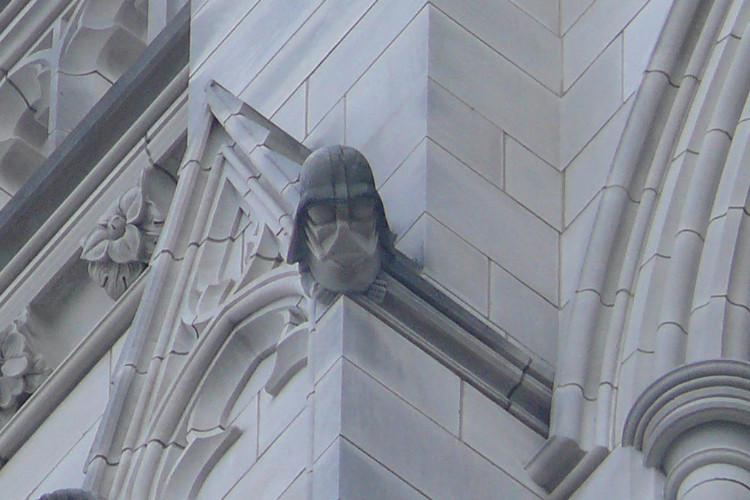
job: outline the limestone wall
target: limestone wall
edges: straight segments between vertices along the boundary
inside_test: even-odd
[[[223,0],[193,2],[191,81],[191,124],[203,110],[201,89],[213,78],[312,148],[332,143],[345,143],[361,149],[372,163],[392,228],[399,236],[398,248],[424,265],[425,275],[554,366],[557,348],[558,310],[567,303],[575,287],[598,199],[643,72],[672,0],[585,1],[543,2],[506,0],[478,2],[408,0],[300,1],[290,5],[264,0],[240,4]]]
[[[0,483],[3,497],[9,499],[37,498],[43,494],[64,488],[80,488],[84,480],[83,466],[89,453],[94,436],[109,397],[111,376],[123,343],[122,339],[104,356],[70,393],[67,397],[29,438],[11,460],[0,469]]]

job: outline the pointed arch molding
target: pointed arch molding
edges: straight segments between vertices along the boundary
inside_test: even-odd
[[[710,360],[750,360],[750,247],[750,169],[747,162],[750,151],[750,25],[748,0],[674,1],[638,93],[601,197],[568,321],[563,326],[553,400],[553,418],[548,442],[527,467],[532,477],[556,498],[567,498],[621,440],[626,415],[638,395],[651,383],[680,366]],[[550,467],[565,458],[567,466]]]
[[[197,492],[213,465],[242,432],[229,424],[237,398],[262,361],[273,356],[273,368],[264,385],[268,394],[277,395],[291,377],[306,365],[308,352],[308,309],[297,268],[283,262],[291,230],[291,215],[299,197],[295,188],[301,164],[310,151],[218,85],[207,88],[209,109],[186,153],[169,216],[151,261],[152,277],[118,365],[118,381],[88,458],[86,486],[116,498],[185,498]],[[114,472],[108,465],[118,464]]]

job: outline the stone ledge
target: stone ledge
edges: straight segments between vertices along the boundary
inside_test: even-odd
[[[419,276],[416,265],[400,252],[384,262],[384,269],[388,274],[388,292],[382,304],[376,304],[362,295],[352,295],[353,300],[421,348],[482,393],[541,435],[546,436],[548,432],[554,371],[544,362],[531,356],[473,315],[456,302]]]

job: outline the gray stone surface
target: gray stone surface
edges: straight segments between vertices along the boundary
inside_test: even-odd
[[[82,3],[82,14],[61,18],[65,0],[12,1],[0,13],[0,88],[14,83],[0,143],[0,262],[11,263],[0,271],[0,331],[26,307],[36,314],[42,333],[28,337],[56,370],[0,433],[0,489],[12,500],[82,485],[120,499],[169,497],[167,481],[191,470],[198,498],[316,499],[361,498],[660,499],[664,498],[731,497],[735,485],[750,484],[747,470],[708,461],[713,450],[750,443],[746,429],[706,419],[729,401],[730,414],[744,426],[747,411],[735,394],[748,378],[705,385],[684,420],[667,405],[679,403],[663,385],[668,369],[707,358],[748,359],[747,192],[749,1],[704,2],[660,0],[318,0],[293,2],[209,0],[191,2],[190,66],[185,69],[188,24],[166,24],[182,1]],[[399,248],[423,267],[412,267],[401,254],[389,262],[391,291],[380,306],[359,295],[316,305],[303,296],[297,271],[274,258],[286,253],[300,152],[331,144],[351,144],[368,156]],[[158,164],[179,178],[180,192],[169,209],[169,221],[146,271],[116,303],[95,292],[78,258],[80,240],[104,212],[137,182],[139,168]],[[622,436],[653,381],[655,431],[643,446]],[[19,137],[32,142],[24,155],[48,160],[14,200],[7,200],[31,170],[9,160]],[[280,307],[287,316],[275,323],[258,323],[227,344],[235,356],[223,356],[221,348],[249,315]],[[62,74],[53,72],[49,95],[44,95],[46,75],[29,70],[67,43]],[[684,383],[705,382],[698,364],[683,367]],[[536,464],[562,464],[560,470],[524,470],[531,457]],[[131,62],[146,40],[154,40],[147,59]],[[546,433],[553,375],[556,380],[549,440]],[[95,112],[74,130],[71,125],[92,105]],[[212,108],[206,110],[206,84],[213,79]],[[178,48],[156,35],[164,25]],[[551,493],[534,484],[532,476],[554,489]],[[131,325],[127,340],[115,341]]]
[[[515,499],[540,498],[462,443],[454,436],[429,421],[426,417],[354,366],[343,362],[342,433],[349,440],[379,462],[390,469],[397,470],[404,480],[426,494],[429,498],[442,499],[464,498],[468,499],[493,497],[499,490]]]

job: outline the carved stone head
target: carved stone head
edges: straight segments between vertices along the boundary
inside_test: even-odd
[[[365,157],[354,148],[336,145],[318,149],[307,158],[303,165],[300,177],[300,200],[295,217],[291,244],[287,261],[293,263],[299,262],[303,272],[309,272],[314,280],[326,289],[335,292],[362,292],[368,289],[380,271],[383,250],[392,250],[392,237],[385,215],[382,202],[376,190],[371,169]]]

